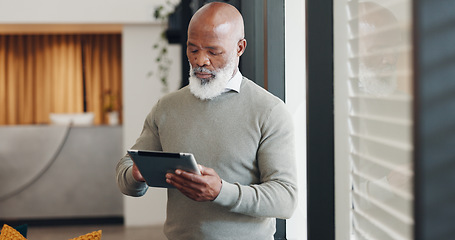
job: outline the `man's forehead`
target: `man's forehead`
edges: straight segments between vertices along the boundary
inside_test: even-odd
[[[205,32],[197,31],[189,31],[188,34],[188,43],[190,43],[193,45],[217,46],[228,44],[234,40],[233,34],[221,34],[216,32],[210,31]]]
[[[204,42],[196,41],[191,41],[193,40],[189,38],[187,42],[187,46],[190,47],[205,49],[212,49],[214,50],[225,49],[219,41],[202,41]]]
[[[203,22],[199,22],[190,24],[188,30],[188,34],[202,34],[210,36],[212,35],[225,38],[225,37],[229,37],[234,34],[236,30],[233,23],[228,21],[224,21],[220,23],[215,23],[213,22],[209,23]]]
[[[222,23],[214,27],[214,31],[222,34],[227,34],[231,32],[232,30],[232,25],[234,24],[227,22],[223,22],[225,23]]]

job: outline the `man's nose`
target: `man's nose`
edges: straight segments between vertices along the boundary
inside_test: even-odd
[[[210,61],[207,55],[203,53],[198,54],[195,58],[195,63],[200,67],[202,67],[210,65]]]

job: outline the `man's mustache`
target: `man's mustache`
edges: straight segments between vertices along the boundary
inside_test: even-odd
[[[193,72],[194,74],[199,73],[208,73],[214,75],[215,75],[216,72],[205,68],[203,67],[196,67],[198,68],[193,68]]]

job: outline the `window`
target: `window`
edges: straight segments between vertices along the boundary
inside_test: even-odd
[[[388,0],[366,1],[350,0],[342,3],[336,8],[340,15],[346,14],[339,26],[344,26],[334,36],[342,42],[335,46],[336,64],[339,64],[335,75],[336,111],[337,116],[336,135],[337,152],[335,160],[338,164],[337,172],[350,177],[337,183],[337,189],[345,189],[339,191],[347,201],[343,203],[337,201],[337,208],[350,208],[338,222],[349,215],[349,225],[351,239],[413,239],[413,194],[412,190],[413,174],[412,106],[413,102],[411,90],[411,47],[410,36],[411,2],[407,0],[394,1]],[[350,187],[340,185],[344,183]]]

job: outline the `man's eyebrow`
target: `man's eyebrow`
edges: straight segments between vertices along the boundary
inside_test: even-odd
[[[220,48],[213,46],[209,46],[205,47],[205,48],[213,50],[217,50]]]
[[[206,47],[202,47],[205,48],[213,50],[217,50],[220,48],[216,46],[204,46]],[[190,42],[187,42],[187,45],[190,46],[194,47],[198,47],[198,46]]]

